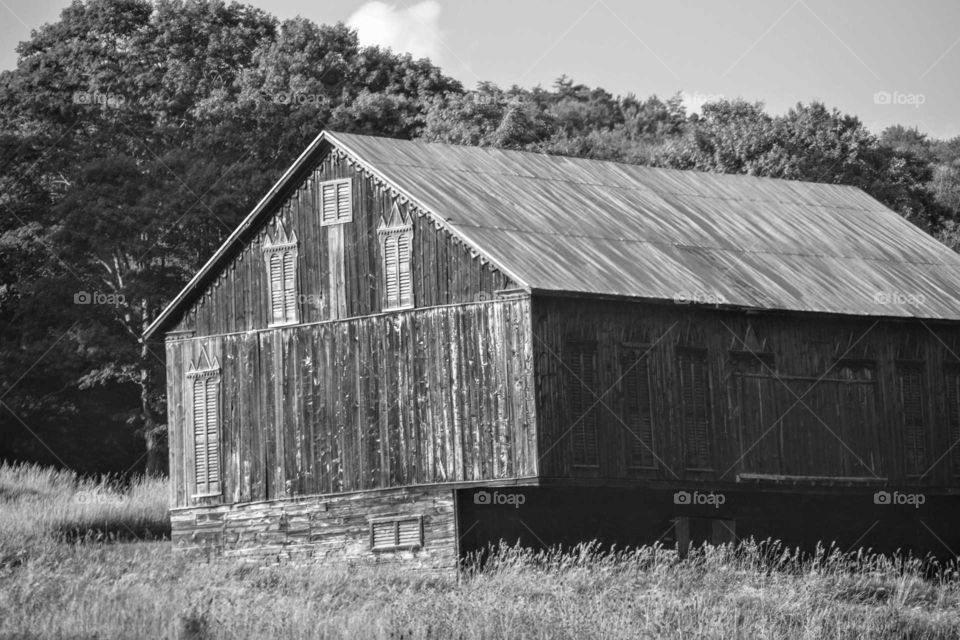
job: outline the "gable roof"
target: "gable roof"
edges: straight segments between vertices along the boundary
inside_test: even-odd
[[[169,324],[198,295],[198,291],[247,234],[272,213],[294,176],[330,146],[347,156],[528,290],[709,303],[756,310],[802,311],[846,315],[960,320],[960,256],[855,187],[657,168],[515,151],[418,142],[324,131],[317,137],[234,233],[146,331],[147,337]]]

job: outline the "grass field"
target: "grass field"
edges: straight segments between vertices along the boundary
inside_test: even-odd
[[[170,543],[159,538],[167,529],[165,484],[158,480],[135,481],[127,486],[79,479],[69,473],[28,466],[0,466],[0,638],[537,638],[960,638],[960,579],[953,570],[926,579],[919,563],[828,551],[802,560],[775,545],[744,544],[740,547],[702,548],[682,562],[670,551],[652,546],[627,553],[603,554],[588,546],[571,553],[538,553],[504,548],[482,572],[442,575],[385,567],[326,567],[303,565],[255,566],[231,559],[191,557],[171,552]]]

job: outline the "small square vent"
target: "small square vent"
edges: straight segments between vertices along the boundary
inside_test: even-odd
[[[423,535],[422,516],[408,517],[382,518],[370,521],[370,532],[371,548],[376,551],[421,548],[423,544]]]

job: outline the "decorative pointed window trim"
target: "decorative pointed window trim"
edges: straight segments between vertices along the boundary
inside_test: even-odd
[[[207,355],[206,350],[202,349],[196,363],[191,363],[186,375],[188,386],[190,413],[190,433],[193,439],[194,463],[193,468],[195,489],[192,498],[218,497],[222,495],[221,468],[221,418],[220,395],[221,369],[219,360],[215,357],[211,363]]]
[[[352,178],[347,178],[324,181],[319,183],[321,226],[340,224],[351,222],[353,218],[352,191]]]
[[[268,292],[268,327],[300,323],[299,309],[298,254],[298,241],[295,231],[291,230],[288,234],[281,221],[277,220],[275,236],[271,237],[268,233],[262,247],[265,262]]]
[[[383,290],[383,311],[409,309],[415,307],[412,272],[412,254],[413,232],[412,222],[404,216],[398,205],[394,202],[389,218],[385,221],[382,217],[377,229],[381,258],[381,267]]]

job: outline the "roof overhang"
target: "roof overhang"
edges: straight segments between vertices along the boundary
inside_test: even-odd
[[[195,302],[212,280],[233,256],[236,250],[249,236],[257,231],[264,220],[275,212],[289,194],[299,183],[297,179],[306,171],[310,170],[323,154],[335,147],[344,153],[365,171],[385,183],[404,200],[430,216],[433,222],[440,226],[522,287],[526,287],[525,283],[511,270],[488,255],[464,231],[449,223],[441,216],[419,203],[415,197],[386,177],[336,137],[335,133],[324,130],[314,139],[207,261],[203,266],[152,322],[143,333],[143,339],[148,340],[167,329],[189,305]]]

